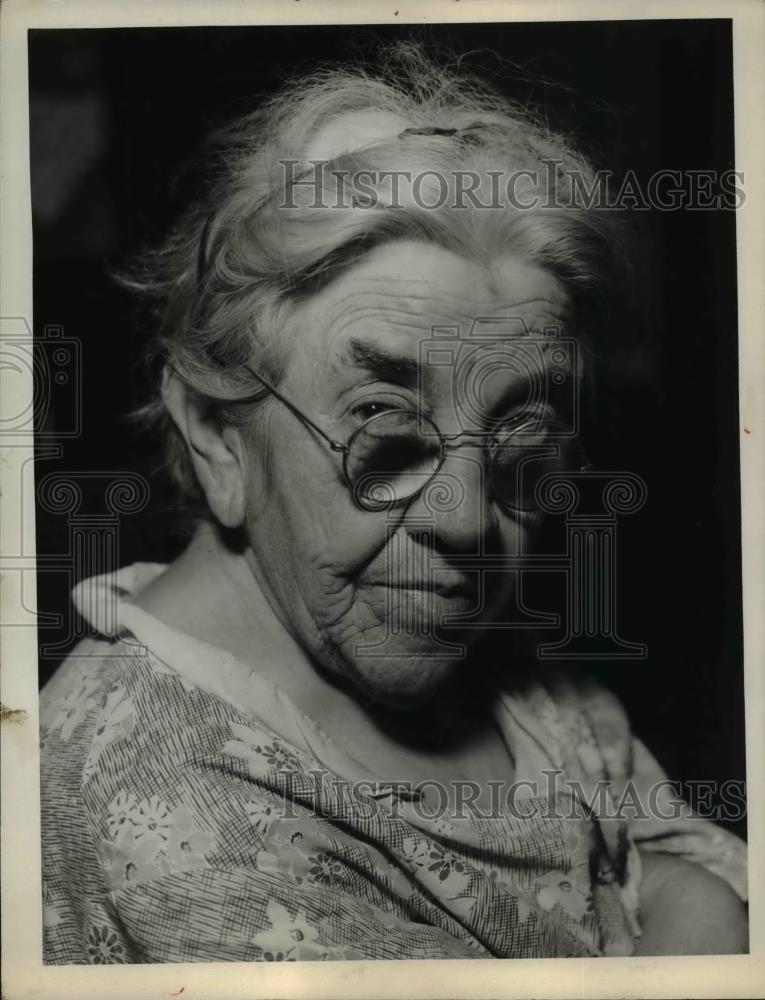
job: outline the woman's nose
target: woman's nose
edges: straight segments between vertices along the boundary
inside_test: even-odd
[[[446,549],[479,555],[495,540],[498,533],[497,513],[492,504],[489,483],[484,456],[481,447],[465,446],[449,452],[441,468],[416,499],[408,511],[408,516],[420,525],[426,522],[432,524],[435,543]]]

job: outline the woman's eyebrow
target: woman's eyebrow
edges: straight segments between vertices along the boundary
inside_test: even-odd
[[[387,348],[379,344],[354,338],[347,343],[333,368],[351,366],[365,370],[379,379],[414,387],[423,384],[428,378],[428,371],[417,358]]]

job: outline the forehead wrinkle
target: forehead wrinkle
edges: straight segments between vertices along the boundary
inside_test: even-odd
[[[319,340],[324,339],[326,347],[319,362],[324,371],[335,375],[349,359],[342,342],[355,335],[399,351],[402,357],[419,355],[423,343],[448,331],[467,341],[476,341],[486,334],[490,341],[505,340],[512,341],[529,335],[543,339],[556,336],[568,322],[571,303],[567,290],[556,281],[532,281],[532,288],[521,279],[517,288],[509,287],[500,275],[475,275],[473,283],[457,295],[445,279],[395,274],[360,273],[341,277],[342,285],[331,283],[306,304],[302,320],[315,328]],[[482,328],[481,319],[488,320],[491,326]],[[545,330],[549,326],[557,327],[553,334]]]
[[[360,337],[374,338],[382,346],[399,351],[403,357],[408,354],[415,356],[422,341],[430,338],[433,327],[454,323],[455,318],[452,314],[432,312],[430,316],[417,309],[407,308],[405,302],[398,301],[394,306],[390,297],[380,297],[378,302],[364,301],[353,303],[346,300],[339,304],[339,308],[328,312],[323,318],[324,325],[331,330],[330,345],[334,341],[356,334]],[[390,343],[385,344],[386,337]]]
[[[500,312],[517,310],[523,312],[531,312],[538,308],[540,312],[545,312],[565,317],[569,314],[570,308],[566,301],[556,302],[555,300],[541,297],[534,298],[518,301],[514,300],[503,303],[499,303],[494,306],[494,310]]]
[[[460,356],[459,364],[464,366],[468,371],[476,365],[481,363],[486,352],[490,351],[499,362],[505,358],[510,362],[518,357],[518,352],[513,350],[516,345],[521,347],[521,357],[525,358],[537,356],[541,361],[546,361],[546,357],[556,346],[559,342],[557,337],[542,337],[534,339],[533,354],[528,355],[528,348],[524,346],[528,342],[522,337],[506,337],[508,338],[489,339],[484,342],[477,339],[474,341],[464,340],[459,343],[462,349]]]
[[[527,303],[521,308],[501,307],[457,313],[443,310],[441,303],[432,300],[432,309],[429,313],[408,303],[409,300],[383,298],[371,303],[365,297],[363,301],[352,302],[347,299],[322,317],[322,324],[331,331],[332,340],[345,335],[349,327],[357,328],[360,333],[371,333],[378,336],[388,333],[396,340],[415,339],[418,343],[435,335],[438,328],[459,327],[459,338],[468,338],[475,328],[477,336],[486,335],[500,339],[514,339],[521,335],[532,334],[536,326],[553,325],[560,329],[566,325],[567,318],[564,311],[550,308],[534,310],[530,306],[540,304],[542,300]],[[523,321],[524,329],[520,335],[517,326],[504,326],[519,320]],[[493,325],[489,330],[481,327],[480,320],[487,320]]]
[[[472,307],[481,305],[479,299],[469,303],[462,296],[451,295],[440,286],[433,284],[430,288],[426,288],[419,292],[408,289],[403,292],[399,286],[393,291],[379,292],[375,290],[361,289],[345,294],[341,300],[327,310],[329,315],[347,312],[352,316],[354,311],[380,309],[381,312],[395,312],[423,316],[423,306],[430,306],[437,314],[439,321],[446,320],[453,316],[451,311],[444,311],[450,306],[455,307],[453,312],[468,315],[474,312]],[[390,286],[391,280],[386,278],[386,284]],[[354,304],[358,299],[362,300],[360,305]],[[421,280],[416,284],[423,285]]]
[[[419,304],[425,302],[442,303],[446,302],[455,306],[485,307],[487,302],[497,299],[496,292],[487,286],[485,296],[476,296],[467,301],[464,296],[451,293],[444,283],[421,277],[408,278],[403,276],[386,275],[382,276],[365,275],[356,277],[355,282],[364,286],[353,291],[344,291],[343,301],[361,296],[368,296],[374,299],[378,298],[387,303],[393,297],[402,302],[411,302]],[[384,286],[384,290],[380,291],[377,286]]]
[[[325,355],[324,370],[331,381],[351,371],[367,372],[383,381],[420,386],[429,393],[435,387],[435,373],[427,364],[420,365],[422,345],[437,339],[424,326],[411,323],[411,317],[405,310],[377,309],[365,303],[356,305],[337,323]],[[473,339],[464,334],[468,331],[461,330],[458,342],[464,346],[472,346],[469,359],[463,355],[461,363],[470,367],[479,360],[484,348],[496,348],[499,341],[510,360],[513,343],[532,337],[539,342],[540,357],[544,357],[555,345],[558,336],[534,330],[535,322],[530,322],[520,335],[516,325],[509,329],[501,322],[504,317],[499,317],[495,329],[490,330],[485,344],[481,342],[481,329]],[[363,358],[363,350],[354,350],[356,345],[369,344],[369,358]],[[383,356],[378,360],[374,358],[375,349]]]
[[[490,301],[491,297],[467,300],[462,296],[451,295],[440,286],[420,279],[401,282],[409,287],[403,295],[400,290],[386,294],[365,287],[346,294],[338,301],[329,303],[324,312],[326,326],[330,327],[340,321],[342,327],[356,320],[365,313],[372,315],[379,310],[377,318],[384,320],[398,316],[417,318],[417,327],[424,332],[429,327],[466,323],[468,333],[477,319],[527,318],[529,314],[539,313],[539,320],[548,316],[562,326],[568,325],[570,317],[570,304],[565,293],[548,297],[536,296],[529,299]],[[390,285],[390,278],[368,278],[365,283]],[[411,289],[412,285],[420,286],[418,290]]]

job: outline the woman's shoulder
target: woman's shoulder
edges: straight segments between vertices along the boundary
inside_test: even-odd
[[[81,743],[88,721],[92,721],[101,700],[114,678],[119,672],[119,661],[123,651],[117,643],[107,638],[85,638],[73,649],[40,691],[40,719],[41,739],[44,745],[53,735],[57,737],[59,743],[67,745]]]
[[[148,754],[162,753],[166,761],[173,753],[171,736],[189,732],[210,716],[204,706],[210,697],[197,692],[146,647],[128,634],[119,639],[86,639],[75,648],[44,687],[40,697],[40,735],[44,790],[55,782],[67,784],[72,794],[80,795],[89,783],[108,785],[120,780],[120,772],[139,770]]]
[[[579,714],[585,718],[599,742],[607,744],[628,741],[631,737],[631,729],[628,715],[621,701],[612,689],[588,672],[576,669],[571,671],[557,670],[546,677],[545,686],[549,695],[562,711]]]
[[[136,801],[192,799],[228,784],[236,797],[243,788],[249,801],[257,792],[251,781],[254,772],[266,774],[280,761],[296,768],[306,752],[294,744],[265,704],[259,712],[257,691],[245,708],[211,686],[200,685],[176,663],[171,664],[131,635],[125,634],[111,643],[100,641],[79,646],[61,667],[44,691],[41,729],[43,797],[52,798],[66,789],[67,801],[97,826],[124,797]],[[213,678],[219,663],[213,659],[205,664]]]
[[[549,745],[557,747],[557,754],[560,759],[574,755],[592,775],[597,772],[616,782],[624,781],[632,771],[634,737],[627,712],[617,695],[591,673],[580,668],[565,669],[556,666],[541,670],[523,692],[523,701],[536,723],[541,726]]]

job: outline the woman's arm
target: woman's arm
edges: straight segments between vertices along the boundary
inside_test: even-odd
[[[643,874],[640,897],[643,934],[635,954],[648,955],[739,954],[748,952],[748,925],[745,905],[724,881],[701,866],[672,855],[641,851]]]

